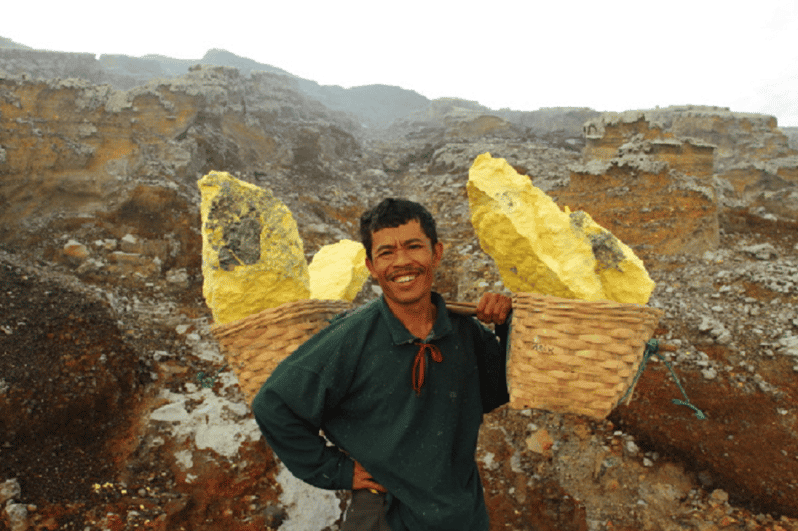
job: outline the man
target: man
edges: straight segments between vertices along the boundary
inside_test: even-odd
[[[322,489],[353,489],[353,500],[342,529],[406,531],[488,531],[489,523],[474,453],[483,414],[507,402],[504,347],[508,327],[505,323],[512,307],[511,298],[497,294],[485,294],[477,306],[477,318],[496,325],[496,335],[470,317],[449,313],[441,296],[431,291],[434,273],[441,261],[443,251],[431,214],[419,204],[404,200],[387,199],[361,216],[361,237],[367,253],[366,266],[383,291],[382,297],[339,319],[309,340],[278,366],[253,401],[253,412],[269,445],[295,476]],[[318,435],[321,428],[331,444]]]

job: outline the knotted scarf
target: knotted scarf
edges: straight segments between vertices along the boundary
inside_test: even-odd
[[[443,361],[443,357],[439,348],[435,345],[427,343],[419,343],[420,347],[414,359],[412,371],[412,385],[417,394],[420,395],[422,387],[424,383],[427,363],[426,358],[426,351],[429,350],[431,358],[435,361],[439,363]]]

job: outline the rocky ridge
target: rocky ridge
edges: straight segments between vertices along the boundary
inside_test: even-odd
[[[539,136],[557,134],[560,142],[580,142],[583,121],[598,115],[596,111],[584,108],[542,109],[530,112],[513,111],[508,109],[491,110],[477,103],[453,98],[444,98],[432,101],[414,91],[386,85],[372,85],[345,89],[341,87],[321,85],[314,81],[295,76],[282,69],[217,49],[210,50],[199,60],[182,60],[156,55],[133,57],[121,55],[102,55],[96,60],[92,54],[72,54],[37,50],[5,40],[0,42],[0,71],[7,75],[24,76],[29,79],[76,78],[95,84],[107,84],[118,90],[128,90],[158,80],[168,80],[184,76],[197,64],[235,68],[245,79],[260,72],[284,76],[298,87],[303,95],[321,103],[330,111],[347,113],[359,122],[363,139],[382,135],[387,128],[389,137],[395,137],[412,132],[437,131],[442,121],[467,118],[474,119],[487,114]]]

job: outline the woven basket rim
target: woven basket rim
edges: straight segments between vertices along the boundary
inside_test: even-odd
[[[321,311],[332,311],[340,313],[354,306],[349,301],[318,299],[301,299],[287,302],[276,307],[268,308],[231,322],[211,325],[210,330],[217,339],[225,337],[258,322],[265,321],[283,320],[291,317],[311,315]]]

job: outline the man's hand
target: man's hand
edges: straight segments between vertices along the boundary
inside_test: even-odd
[[[512,298],[496,293],[485,293],[481,298],[477,306],[476,317],[481,321],[486,323],[503,324],[506,320],[512,308]]]
[[[385,493],[387,490],[373,479],[373,478],[362,466],[359,462],[354,461],[354,471],[352,485],[352,490],[368,489],[374,491]]]

